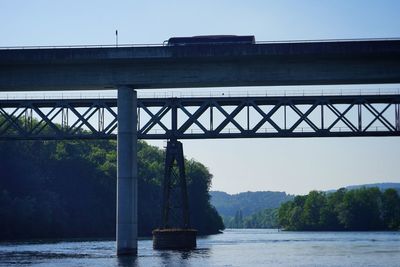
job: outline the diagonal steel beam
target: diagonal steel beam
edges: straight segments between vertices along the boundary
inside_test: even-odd
[[[173,136],[179,139],[234,138],[308,137],[381,136],[400,136],[400,95],[395,95],[381,96],[339,96],[281,97],[232,97],[168,99],[138,99],[139,110],[142,109],[151,116],[144,121],[145,128],[138,124],[138,136],[142,139],[167,139]],[[73,139],[78,138],[93,139],[116,138],[114,130],[118,127],[117,114],[113,109],[116,105],[116,101],[112,99],[60,99],[58,100],[14,100],[10,101],[0,100],[0,140],[23,139]],[[360,118],[360,112],[357,118],[347,115],[356,104],[364,107],[374,116],[372,124],[368,125],[365,132],[358,128]],[[279,127],[280,118],[273,118],[280,111],[283,105],[290,107],[299,117],[288,130],[284,130]],[[78,118],[73,124],[61,129],[57,118],[62,110],[66,110]],[[97,131],[90,122],[100,107],[107,112],[104,127]],[[178,117],[172,114],[171,126],[161,122],[172,108],[188,116],[188,118]],[[23,116],[28,109],[33,111],[35,122],[32,127],[24,128]],[[254,126],[250,128],[251,114],[250,110],[251,106],[261,117]],[[214,128],[214,115],[213,108],[219,110],[223,119],[219,126]],[[302,122],[307,123],[314,130],[309,132],[297,132],[296,130]],[[323,110],[330,110],[335,118],[327,129],[323,121],[329,115]],[[339,121],[344,123],[346,130],[338,132],[330,131]],[[376,131],[369,131],[375,121],[380,121],[384,127]],[[261,128],[266,122],[276,130],[271,132],[260,132]],[[210,111],[209,125],[205,125],[199,118]],[[231,122],[238,131],[230,132],[221,132]],[[321,105],[321,116],[315,119],[309,116]],[[194,125],[199,127],[202,132],[188,132],[188,128]],[[162,128],[161,132],[150,132],[158,123]],[[391,105],[395,105],[393,117],[387,115]],[[379,112],[375,104],[386,104],[384,110]],[[247,118],[237,116],[247,107]],[[338,110],[337,104],[346,105],[344,112]],[[161,108],[154,114],[150,111],[151,107]],[[263,110],[262,106],[273,106],[268,112]],[[308,109],[303,111],[299,105],[309,105]],[[197,107],[192,115],[188,107]],[[226,106],[233,107],[232,111],[227,111]],[[82,111],[78,108],[87,108]],[[43,111],[44,108],[51,111]],[[177,129],[178,124],[182,126]],[[317,123],[317,119],[322,121]]]
[[[115,126],[113,125],[117,126],[117,120],[118,122],[117,118],[115,118],[109,123],[108,124],[105,128],[104,128],[102,132],[108,134],[112,133],[112,130],[110,133],[110,129],[111,129]]]
[[[83,123],[80,118],[81,117],[85,118],[89,112],[91,112],[94,107],[94,106],[92,103],[91,105],[87,107],[87,109],[82,115],[78,116],[77,115],[77,120],[70,126],[67,132],[71,133],[75,133],[80,130]],[[75,115],[75,113],[71,110],[76,108],[70,105],[68,107]],[[77,110],[74,111],[78,112]]]
[[[34,110],[36,114],[38,114],[41,118],[46,124],[41,128],[37,132],[36,134],[40,133],[45,127],[45,126],[49,126],[51,128],[55,131],[56,135],[60,135],[61,134],[61,130],[51,121],[61,112],[61,109],[57,110],[59,111],[55,113],[51,119],[49,119],[50,114],[54,112],[53,111],[57,109],[57,107],[54,107],[48,114],[44,114],[39,108],[33,105],[32,104],[32,109]],[[36,127],[35,127],[30,131],[33,133]]]
[[[72,132],[76,132],[77,131],[84,125],[85,125],[90,129],[92,133],[97,133],[98,131],[90,124],[88,120],[98,111],[98,107],[97,107],[94,105],[93,105],[83,114],[85,115],[81,115],[75,108],[71,106],[69,109],[78,117],[78,121],[80,121],[80,123],[77,127],[76,129],[72,130]],[[93,110],[90,114],[89,111],[93,109]],[[72,128],[73,127],[69,128],[72,129]]]
[[[162,118],[168,113],[171,108],[170,105],[169,107],[167,102],[156,114],[153,114],[146,106],[142,105],[140,107],[144,110],[150,115],[151,119],[140,129],[140,133],[144,134],[150,131],[154,126],[158,124],[159,125],[166,131],[164,132],[169,132],[169,130],[161,121]]]
[[[235,125],[240,132],[244,132],[245,131],[243,127],[238,123],[234,119],[235,116],[240,113],[241,110],[246,106],[244,102],[242,102],[229,114],[216,102],[218,101],[214,101],[214,104],[217,109],[226,117],[214,131],[219,133],[220,132],[224,129],[229,122],[230,122]]]
[[[271,118],[276,111],[282,106],[282,102],[278,103],[267,113],[266,113],[253,101],[252,100],[252,105],[255,109],[262,117],[262,119],[253,127],[252,132],[255,133],[259,130],[262,125],[266,122],[270,123],[278,132],[282,131],[282,130]]]
[[[2,109],[1,108],[3,115],[8,123],[4,125],[6,126],[3,130],[2,132],[6,132],[12,125],[14,127],[12,128],[19,132],[23,135],[26,135],[26,133],[25,129],[22,128],[17,121],[18,121],[21,116],[27,109],[28,108],[23,108],[21,112],[16,116],[8,114],[7,112]],[[15,114],[21,108],[17,108],[12,114]]]
[[[345,110],[343,113],[341,112],[335,107],[332,104],[328,103],[326,105],[337,117],[337,118],[327,129],[327,131],[330,131],[338,121],[342,120],[353,132],[357,132],[358,130],[345,116],[348,111],[350,111],[355,104],[355,103],[350,104]]]
[[[382,120],[381,120],[382,116],[382,114],[392,105],[390,104],[389,104],[380,112],[377,111],[374,107],[369,104],[364,104],[365,107],[374,115],[374,119],[370,122],[364,130],[365,131],[377,120],[381,121],[382,122],[389,131],[394,131],[396,130],[394,126],[391,124],[385,119],[385,121],[390,125],[384,124],[386,123]]]
[[[210,103],[204,102],[203,102],[199,108],[192,114],[189,111],[188,114],[188,119],[179,127],[178,132],[179,133],[184,134],[192,124],[198,121],[199,117],[211,106]],[[179,103],[179,107],[185,112],[182,108],[183,107],[182,103]]]
[[[295,105],[291,104],[289,105],[300,117],[293,125],[293,126],[288,130],[292,132],[302,123],[300,122],[305,121],[315,132],[319,131],[319,129],[308,117],[308,116],[318,105],[318,103],[314,103],[305,113],[302,113]]]
[[[180,127],[183,129],[187,128],[186,129],[185,132],[193,123],[196,124],[203,132],[207,132],[208,131],[198,120],[203,113],[209,108],[210,108],[208,104],[205,105],[205,109],[201,109],[199,113],[196,114],[196,116],[192,115],[182,104],[179,104],[178,106],[180,110],[182,110],[188,117],[187,123],[190,119],[191,124],[188,123],[185,127]],[[176,129],[178,128],[176,124]],[[210,128],[211,130],[211,127]]]
[[[11,114],[7,114],[9,113],[7,112],[2,108],[0,106],[0,110],[3,115],[4,116],[8,116],[8,115],[12,117],[14,117],[14,115],[20,108],[21,107],[16,107],[12,113]],[[9,123],[9,121],[5,119],[4,121],[0,123],[0,128],[4,125],[8,123]]]

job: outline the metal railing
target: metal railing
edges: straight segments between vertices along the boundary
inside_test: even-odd
[[[400,88],[387,88],[355,89],[351,88],[347,89],[321,89],[287,90],[277,90],[257,89],[244,91],[216,90],[202,90],[190,91],[186,90],[178,91],[168,91],[158,90],[150,92],[143,90],[138,92],[138,98],[157,98],[161,99],[170,98],[192,98],[196,97],[200,98],[205,97],[211,97],[215,98],[222,97],[263,97],[286,96],[334,96],[357,95],[400,95]],[[0,92],[0,100],[10,100],[57,99],[117,99],[117,90],[112,91],[102,92],[95,91],[91,92],[36,92]]]
[[[147,44],[106,44],[102,45],[98,44],[88,45],[42,45],[20,46],[0,46],[0,50],[19,50],[38,49],[63,49],[96,48],[120,48],[141,47],[159,47],[164,45],[161,43],[153,44],[149,43]]]
[[[9,50],[18,49],[22,50],[29,49],[65,49],[88,48],[119,48],[142,47],[158,47],[165,46],[165,42],[161,43],[153,43],[131,44],[99,44],[77,45],[42,45],[20,46],[0,46],[0,50]],[[340,38],[336,39],[306,39],[284,40],[270,40],[256,41],[255,45],[256,44],[268,44],[291,43],[308,43],[331,42],[351,42],[374,41],[399,41],[400,39],[399,37],[389,37],[387,38],[360,38],[344,39]]]

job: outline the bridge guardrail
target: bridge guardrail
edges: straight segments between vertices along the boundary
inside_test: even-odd
[[[141,47],[160,47],[166,45],[163,43],[145,43],[137,44],[132,43],[130,44],[98,44],[76,45],[44,45],[16,46],[0,46],[0,50],[11,50],[16,49],[20,50],[37,49],[65,49],[88,48],[118,48]],[[256,44],[268,44],[291,43],[308,43],[331,42],[351,42],[374,41],[396,41],[400,40],[400,37],[388,37],[386,38],[356,38],[348,39],[344,38],[332,39],[306,39],[284,40],[266,40],[256,41]]]
[[[378,89],[324,89],[286,90],[264,90],[238,91],[225,91],[221,90],[201,92],[202,91],[191,92],[177,91],[155,92],[138,92],[138,98],[158,98],[162,99],[169,98],[180,98],[211,97],[215,98],[220,97],[251,97],[284,96],[329,96],[360,95],[400,95],[400,88],[388,88]],[[51,93],[11,92],[13,93],[6,92],[0,93],[0,100],[30,100],[35,99],[39,100],[60,99],[117,99],[117,92],[116,92],[98,93]]]

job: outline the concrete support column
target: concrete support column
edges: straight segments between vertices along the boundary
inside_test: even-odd
[[[118,126],[117,149],[117,216],[116,231],[117,255],[136,255],[137,253],[137,174],[137,96],[136,91],[129,87],[118,87]]]

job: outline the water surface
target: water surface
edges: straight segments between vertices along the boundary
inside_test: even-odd
[[[228,229],[222,234],[198,238],[198,249],[191,251],[158,251],[152,250],[152,240],[139,240],[139,254],[137,258],[115,256],[115,241],[90,241],[22,242],[0,243],[0,266],[122,266],[246,266],[339,266],[344,267],[371,266],[400,267],[400,232],[285,232],[267,229]]]

